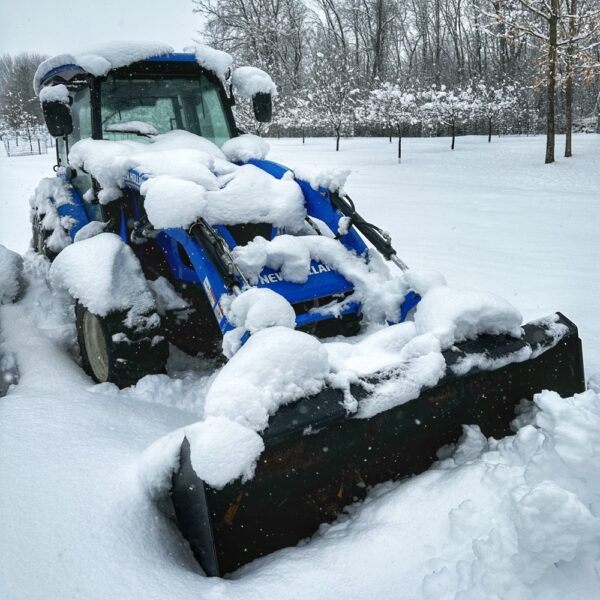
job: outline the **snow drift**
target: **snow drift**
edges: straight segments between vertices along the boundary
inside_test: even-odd
[[[566,400],[549,391],[536,396],[534,411],[523,409],[517,435],[501,440],[488,440],[470,426],[455,450],[446,449],[437,467],[404,483],[386,483],[370,491],[368,498],[303,544],[276,553],[252,563],[227,580],[204,579],[169,521],[159,514],[148,489],[165,480],[155,477],[165,452],[159,451],[148,472],[140,461],[144,451],[164,435],[192,425],[195,415],[157,404],[141,403],[127,390],[120,391],[109,385],[91,386],[68,354],[74,332],[63,298],[50,293],[40,271],[42,258],[27,258],[24,271],[30,285],[23,301],[0,307],[0,325],[4,343],[17,355],[23,378],[0,403],[0,529],[0,596],[13,599],[137,597],[152,599],[225,596],[232,599],[269,597],[329,599],[343,594],[359,599],[396,597],[400,588],[404,597],[443,600],[503,597],[520,600],[593,598],[598,588],[600,477],[595,466],[600,459],[600,398],[593,390]],[[256,450],[245,427],[238,445],[231,449],[231,465],[239,448]],[[170,383],[161,376],[149,376],[158,394],[166,394]],[[195,460],[201,470],[208,450],[200,445]],[[219,471],[204,475],[218,481]],[[222,466],[224,477],[232,475]]]

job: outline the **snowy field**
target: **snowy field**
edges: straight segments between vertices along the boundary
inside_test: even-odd
[[[158,510],[146,493],[139,459],[144,450],[162,435],[197,420],[199,402],[211,380],[210,366],[173,356],[169,374],[145,377],[136,387],[120,391],[110,384],[93,385],[71,358],[76,335],[67,302],[48,287],[46,261],[29,255],[24,264],[29,290],[21,303],[0,307],[1,342],[16,355],[23,378],[0,403],[0,598],[9,600],[218,598],[489,599],[597,599],[600,586],[600,420],[600,320],[596,315],[600,287],[598,227],[600,223],[600,136],[577,135],[574,158],[543,166],[543,138],[459,138],[453,153],[447,139],[405,139],[402,165],[395,160],[396,147],[381,139],[342,140],[342,152],[334,153],[332,140],[271,140],[270,158],[291,166],[351,168],[346,188],[364,217],[390,230],[400,256],[414,269],[442,271],[451,285],[493,291],[513,303],[527,320],[560,310],[578,325],[584,345],[586,373],[593,389],[570,400],[548,392],[536,398],[537,410],[522,417],[518,435],[497,442],[484,439],[474,428],[468,429],[455,455],[407,482],[382,485],[333,525],[324,527],[310,542],[256,561],[225,580],[204,578],[170,522]],[[25,253],[30,235],[27,200],[40,177],[51,175],[52,155],[0,160],[0,244]]]

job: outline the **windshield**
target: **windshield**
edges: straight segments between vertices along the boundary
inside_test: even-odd
[[[231,131],[218,86],[202,75],[196,75],[192,77],[168,77],[162,76],[138,78],[110,76],[102,85],[101,94],[101,106],[103,138],[110,140],[135,139],[139,141],[149,140],[131,131],[130,123],[138,122],[138,133],[164,133],[176,129],[182,129],[206,138],[220,146],[231,137]]]

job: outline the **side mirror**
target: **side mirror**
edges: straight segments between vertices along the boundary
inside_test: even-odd
[[[270,122],[272,117],[272,98],[270,93],[257,92],[252,98],[254,115],[257,121],[263,123]]]
[[[44,119],[47,127],[50,133],[53,137],[61,137],[73,133],[73,123],[70,106],[60,101],[46,101],[42,103]]]

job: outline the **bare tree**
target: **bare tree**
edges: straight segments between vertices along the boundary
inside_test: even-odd
[[[28,131],[33,127],[43,124],[43,117],[39,101],[32,88],[33,76],[37,67],[46,57],[35,53],[22,53],[15,56],[7,54],[0,56],[0,118],[8,129],[16,131],[23,129]]]
[[[450,89],[465,88],[472,81],[485,81],[488,87],[497,89],[506,81],[511,81],[520,92],[519,105],[527,106],[528,119],[514,121],[516,126],[528,131],[545,121],[547,134],[547,161],[554,160],[553,142],[557,124],[565,119],[568,139],[573,119],[590,115],[600,92],[600,78],[596,77],[600,63],[600,49],[595,45],[598,39],[588,15],[600,8],[600,0],[193,0],[195,10],[203,15],[204,26],[200,34],[202,41],[233,54],[238,64],[255,64],[270,72],[279,85],[279,109],[289,113],[295,105],[294,100],[312,95],[314,102],[327,91],[316,87],[314,61],[317,52],[321,52],[342,76],[352,81],[349,89],[361,90],[353,98],[368,99],[369,92],[386,82],[397,83],[404,87],[443,85]],[[489,134],[489,128],[481,121],[474,123],[475,131]],[[557,87],[564,85],[565,103],[557,103]],[[375,124],[368,124],[369,130],[376,131]],[[310,116],[322,126],[322,119]],[[292,127],[292,119],[284,119]]]

